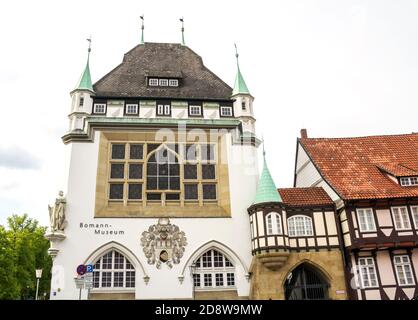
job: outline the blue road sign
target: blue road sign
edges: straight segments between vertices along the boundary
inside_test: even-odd
[[[94,269],[93,266],[94,265],[86,265],[86,272],[88,273],[92,273]]]

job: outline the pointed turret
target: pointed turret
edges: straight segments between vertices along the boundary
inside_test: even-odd
[[[237,72],[234,86],[231,97],[234,101],[234,115],[241,120],[242,124],[242,130],[245,134],[250,136],[255,135],[255,119],[253,111],[253,105],[254,97],[250,94],[249,90],[241,73],[238,58],[239,56],[236,44],[235,44],[235,52],[237,67]]]
[[[93,100],[92,98],[95,94],[92,83],[89,65],[89,61],[91,49],[91,38],[87,39],[89,43],[88,50],[87,62],[85,68],[75,89],[70,92],[72,102],[69,117],[69,131],[79,131],[84,129],[84,120],[87,115],[91,113],[92,109]]]
[[[92,83],[91,78],[90,70],[89,65],[89,60],[91,49],[91,39],[87,39],[89,42],[88,54],[86,66],[82,74],[77,86],[75,90],[89,90],[93,92],[94,92]]]
[[[249,90],[241,73],[239,65],[239,55],[237,50],[237,46],[235,44],[236,54],[237,68],[237,72],[236,76],[233,90],[232,95],[245,94],[251,95],[250,94]]]
[[[263,152],[264,164],[262,173],[260,177],[258,185],[255,199],[253,204],[259,204],[269,202],[283,202],[278,192],[274,182],[269,171],[266,160],[264,148],[263,144]]]

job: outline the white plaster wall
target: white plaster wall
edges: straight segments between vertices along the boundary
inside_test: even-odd
[[[154,265],[148,265],[140,244],[141,233],[147,230],[150,225],[157,223],[157,218],[122,218],[118,219],[104,218],[94,219],[94,205],[98,156],[99,132],[95,132],[94,143],[72,143],[67,198],[67,215],[68,225],[65,231],[67,238],[56,246],[60,251],[54,262],[54,268],[51,286],[51,299],[78,299],[78,291],[75,286],[74,281],[77,266],[85,262],[88,256],[92,254],[97,248],[111,241],[115,241],[129,249],[139,260],[150,279],[149,284],[145,285],[141,269],[136,269],[137,278],[136,285],[136,297],[142,299],[175,298],[192,298],[192,285],[188,266],[183,265],[199,247],[212,240],[216,240],[229,248],[235,254],[229,257],[236,267],[236,285],[239,296],[247,296],[249,292],[249,282],[245,277],[251,262],[250,226],[247,208],[255,197],[257,178],[257,163],[249,164],[235,164],[229,166],[230,191],[232,218],[172,218],[170,223],[178,225],[181,230],[185,232],[188,241],[183,258],[179,264],[170,269],[165,265],[158,271]],[[94,229],[80,228],[80,223],[95,223],[112,225],[109,230],[124,230],[124,235],[94,235]],[[255,154],[255,148],[250,146],[233,146],[228,142],[227,153],[230,162],[231,153],[247,159]],[[178,278],[185,267],[184,280],[181,285]],[[83,289],[83,299],[88,294]],[[226,141],[231,141],[229,134]]]

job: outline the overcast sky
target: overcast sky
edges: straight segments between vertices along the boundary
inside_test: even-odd
[[[98,80],[122,61],[123,54],[140,42],[140,15],[145,14],[145,41],[150,42],[180,42],[180,26],[178,18],[184,15],[186,44],[201,56],[206,66],[232,86],[236,72],[233,42],[239,45],[241,71],[255,100],[254,108],[257,119],[257,132],[265,138],[269,166],[278,187],[292,186],[296,140],[301,128],[307,128],[310,137],[338,137],[418,132],[418,1],[406,0],[349,0],[224,1],[85,1],[14,0],[0,2],[0,86],[1,93],[0,125],[0,224],[12,213],[27,213],[47,225],[48,219],[47,203],[52,203],[58,191],[67,189],[69,147],[62,144],[61,137],[67,130],[70,101],[69,93],[75,86],[85,65],[87,37],[93,35],[93,49],[90,63],[93,82]]]

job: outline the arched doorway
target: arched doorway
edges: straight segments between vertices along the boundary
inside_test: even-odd
[[[324,300],[329,299],[328,289],[329,285],[323,275],[314,267],[306,263],[303,263],[293,270],[287,277],[284,287],[286,300]]]

